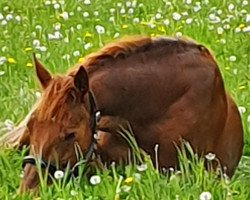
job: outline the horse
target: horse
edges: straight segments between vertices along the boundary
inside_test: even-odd
[[[17,131],[14,140],[18,146],[29,145],[29,156],[24,159],[24,175],[20,185],[20,190],[23,191],[36,188],[39,182],[38,175],[34,160],[36,158],[40,160],[45,168],[52,174],[55,170],[55,164],[60,169],[73,168],[78,162],[80,152],[83,157],[90,159],[93,152],[100,157],[101,162],[109,164],[113,162],[127,164],[129,160],[130,147],[125,139],[120,134],[121,128],[126,130],[131,129],[138,146],[151,157],[153,164],[157,162],[160,168],[178,167],[177,146],[181,144],[181,139],[188,141],[196,153],[201,156],[205,155],[211,152],[216,155],[224,172],[231,178],[241,158],[243,145],[243,132],[241,120],[236,104],[226,91],[219,68],[212,54],[206,47],[190,39],[165,37],[136,37],[121,40],[108,44],[96,52],[86,56],[82,62],[77,64],[64,75],[52,76],[46,68],[34,57],[34,63],[38,79],[42,89],[42,96]],[[156,145],[158,147],[157,158],[155,152]]]

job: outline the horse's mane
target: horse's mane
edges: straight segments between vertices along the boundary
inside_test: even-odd
[[[201,51],[203,51],[206,55],[210,55],[209,51],[202,45],[197,44],[196,42],[190,39],[186,38],[162,37],[151,38],[151,37],[128,37],[109,44],[105,46],[98,51],[90,54],[85,57],[82,62],[75,65],[75,67],[71,68],[68,74],[74,75],[80,66],[84,66],[89,72],[95,67],[104,65],[104,62],[107,61],[114,60],[118,58],[124,58],[135,53],[143,52],[162,47],[167,46],[169,47],[169,52],[172,52],[177,49],[183,51],[189,48],[197,48]]]

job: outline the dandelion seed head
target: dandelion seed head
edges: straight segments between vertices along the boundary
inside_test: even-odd
[[[58,171],[55,171],[54,176],[55,179],[59,179],[58,180],[63,178],[64,176],[64,172],[60,170],[56,170]]]
[[[101,181],[101,177],[97,175],[93,175],[92,177],[91,175],[90,182],[92,185],[98,185]]]
[[[233,55],[229,57],[229,61],[231,62],[235,62],[236,60],[236,56]]]
[[[147,171],[147,165],[148,164],[144,163],[140,165],[137,165],[137,170],[141,172],[145,171],[146,169]]]
[[[210,192],[206,191],[205,191],[201,193],[199,197],[199,200],[211,200],[212,198],[212,196]]]
[[[238,106],[238,111],[239,109],[240,114],[244,114],[246,112],[246,108],[243,106]]]
[[[216,155],[214,153],[210,152],[209,153],[205,155],[205,158],[209,161],[211,161],[215,159],[216,157]]]
[[[172,16],[175,21],[179,21],[181,19],[181,15],[179,13],[175,12],[172,14]]]

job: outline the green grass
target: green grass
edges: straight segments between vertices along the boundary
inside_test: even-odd
[[[250,199],[249,187],[250,169],[250,94],[250,36],[249,31],[250,21],[249,16],[250,12],[249,1],[237,0],[220,1],[210,0],[207,5],[205,0],[199,5],[194,0],[190,5],[181,0],[166,1],[160,0],[145,0],[131,1],[131,5],[125,1],[103,0],[92,0],[90,5],[85,5],[84,1],[68,0],[63,4],[58,1],[59,9],[55,11],[54,4],[44,5],[52,1],[35,0],[31,1],[25,0],[0,0],[0,122],[1,132],[5,132],[6,126],[12,120],[15,124],[23,119],[36,100],[36,93],[39,89],[36,83],[34,71],[30,64],[32,60],[32,52],[36,52],[42,62],[54,73],[63,73],[83,56],[95,51],[108,42],[126,35],[182,35],[190,37],[205,45],[211,49],[218,63],[223,76],[226,88],[231,94],[242,111],[242,120],[244,127],[245,139],[244,156],[236,174],[230,183],[217,179],[203,170],[199,160],[188,177],[183,170],[178,176],[175,171],[170,178],[158,174],[150,165],[146,171],[138,173],[134,166],[128,166],[123,170],[114,169],[96,173],[101,177],[101,183],[95,186],[91,185],[88,180],[82,179],[79,184],[73,181],[64,187],[56,184],[48,188],[40,188],[38,195],[43,199],[115,199],[119,195],[121,199],[199,199],[199,194],[203,191],[210,191],[214,199]],[[33,197],[15,195],[20,180],[19,176],[21,168],[22,152],[0,149],[0,199],[32,199]],[[134,181],[129,192],[119,191],[127,177],[134,177],[136,173],[141,174],[141,178],[138,182]],[[99,35],[96,29],[97,24],[104,27],[104,33]],[[173,20],[173,13],[178,13],[182,15],[180,20]],[[55,34],[56,28],[60,39],[51,39],[51,34]],[[227,9],[232,2],[234,9]],[[72,191],[77,191],[76,196],[72,195]],[[63,18],[64,11],[64,18],[68,14],[68,19]],[[211,22],[214,17],[216,23]],[[192,20],[191,24],[186,23]]]

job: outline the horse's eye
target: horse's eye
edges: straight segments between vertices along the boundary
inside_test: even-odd
[[[65,140],[71,140],[75,138],[75,133],[73,132],[68,134],[67,134],[65,138]]]

